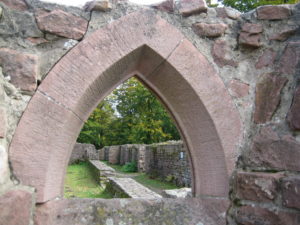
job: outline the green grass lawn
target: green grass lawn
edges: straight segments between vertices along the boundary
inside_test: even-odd
[[[163,190],[172,189],[176,189],[178,188],[175,184],[163,181],[161,181],[157,179],[151,179],[148,175],[144,173],[140,173],[140,175],[133,177],[133,179],[145,186],[151,189],[151,188]]]
[[[82,163],[70,165],[68,166],[65,180],[64,193],[64,197],[67,198],[71,198],[75,197],[80,198],[112,198],[112,195],[99,186],[99,185],[96,181],[93,176],[93,174],[87,162],[82,162]]]

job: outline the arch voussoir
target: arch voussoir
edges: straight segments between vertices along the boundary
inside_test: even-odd
[[[37,191],[37,202],[45,202],[61,195],[63,185],[65,170],[70,153],[83,123],[98,103],[114,88],[126,79],[133,75],[137,75],[154,91],[167,107],[174,117],[188,146],[192,165],[193,187],[196,195],[216,196],[223,197],[227,196],[228,188],[228,177],[232,171],[236,149],[236,145],[239,141],[241,125],[237,112],[222,81],[204,56],[175,28],[149,10],[144,10],[128,15],[89,35],[61,59],[49,73],[34,95],[20,121],[10,147],[10,156],[15,176],[24,184],[35,187]],[[227,129],[232,129],[231,133],[223,134]],[[227,115],[225,122],[221,115]]]

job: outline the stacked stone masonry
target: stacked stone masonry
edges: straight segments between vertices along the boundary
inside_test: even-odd
[[[292,5],[263,6],[244,14],[230,8],[209,8],[203,0],[167,0],[154,6],[142,6],[119,0],[104,0],[87,4],[84,8],[64,6],[32,0],[0,0],[0,225],[24,225],[83,224],[125,224],[133,220],[143,224],[152,224],[156,221],[174,224],[211,224],[250,225],[254,224],[297,225],[300,220],[299,202],[300,156],[300,128],[299,124],[300,100],[300,4]],[[152,202],[84,200],[61,200],[64,173],[79,131],[94,106],[118,84],[133,75],[138,75],[160,97],[176,120],[190,156],[193,194],[199,198],[187,200],[191,207],[171,200]],[[110,216],[114,205],[125,214]],[[132,209],[141,206],[138,213]],[[221,198],[227,204],[219,204]]]
[[[189,158],[183,143],[181,142],[165,144],[161,144],[146,146],[145,157],[145,172],[155,177],[157,176],[163,179],[174,183],[179,186],[186,187],[191,187],[191,174],[189,162]]]
[[[99,156],[100,160],[107,161],[112,164],[124,165],[127,163],[131,163],[133,162],[137,164],[138,170],[140,172],[144,172],[154,177],[160,178],[174,183],[179,186],[186,187],[191,187],[191,174],[188,155],[182,141],[170,141],[170,142],[148,145],[136,145],[131,144],[116,146],[108,146],[103,148],[99,150]],[[105,158],[105,151],[108,152]]]
[[[77,163],[82,161],[93,160],[99,160],[99,153],[96,149],[94,145],[90,144],[88,144],[76,143],[74,146],[70,157],[69,164]]]

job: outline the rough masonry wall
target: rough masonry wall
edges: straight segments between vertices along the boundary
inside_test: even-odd
[[[179,186],[190,187],[192,182],[191,173],[189,162],[189,158],[183,143],[179,141],[180,142],[155,144],[146,146],[145,157],[145,172],[155,177],[159,177],[163,179],[174,183]]]
[[[227,218],[229,224],[262,224],[299,224],[300,200],[299,194],[300,184],[300,123],[300,39],[300,5],[264,6],[245,14],[226,8],[206,8],[201,0],[186,0],[176,1],[168,0],[154,7],[157,14],[181,31],[206,57],[222,79],[233,99],[240,114],[244,127],[236,169],[231,179],[230,199],[232,203]],[[75,45],[87,35],[100,28],[125,15],[143,8],[123,1],[114,1],[109,5],[88,5],[85,11],[81,9],[40,2],[36,0],[0,0],[0,139],[0,225],[28,224],[33,221],[34,207],[34,188],[22,186],[14,176],[9,164],[8,148],[19,120],[36,88],[43,80],[54,64]],[[35,224],[46,224],[48,219],[39,215],[47,215],[46,209],[41,209]]]
[[[99,152],[98,152],[93,144],[90,144],[76,143],[73,149],[72,153],[70,157],[69,164],[77,163],[82,161],[91,160],[99,160]]]
[[[189,159],[186,149],[182,141],[168,141],[170,142],[147,145],[139,144],[130,144],[114,146],[107,146],[99,150],[99,159],[107,161],[112,164],[124,165],[127,163],[136,162],[139,172],[144,172],[152,176],[167,180],[176,184],[179,186],[183,186],[190,187],[192,180]]]

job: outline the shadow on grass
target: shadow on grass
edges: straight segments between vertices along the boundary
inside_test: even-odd
[[[88,162],[81,162],[77,164],[68,165],[67,172],[65,180],[64,193],[64,197],[67,198],[103,198],[107,199],[109,198],[113,198],[113,196],[107,191],[99,185],[96,181],[93,176],[93,174],[89,166]]]

